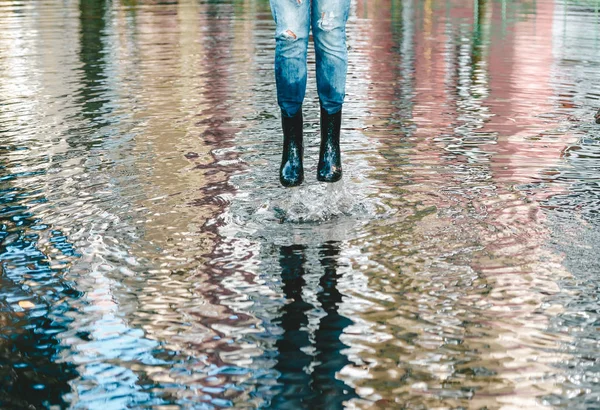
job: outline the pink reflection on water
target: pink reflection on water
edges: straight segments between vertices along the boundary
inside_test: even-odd
[[[486,2],[457,1],[450,3],[427,1],[413,4],[411,49],[399,59],[413,59],[410,79],[402,78],[397,67],[403,64],[387,57],[394,44],[393,17],[364,2],[358,3],[374,17],[368,37],[369,63],[376,74],[371,84],[371,109],[379,115],[398,116],[392,104],[400,91],[399,83],[411,83],[411,111],[414,129],[401,136],[378,128],[376,120],[370,135],[383,145],[379,152],[391,161],[401,154],[408,162],[383,178],[390,185],[398,173],[411,183],[402,186],[405,205],[417,204],[418,209],[435,208],[435,213],[410,224],[410,235],[395,231],[387,260],[377,261],[389,269],[382,291],[392,295],[395,288],[397,312],[370,314],[391,325],[419,335],[410,347],[404,342],[378,344],[385,357],[374,357],[373,379],[381,379],[408,369],[431,381],[405,386],[401,383],[392,391],[374,381],[366,391],[384,408],[393,402],[439,404],[445,381],[474,386],[475,392],[468,402],[474,407],[507,405],[516,408],[543,408],[537,398],[559,392],[557,371],[552,365],[565,358],[554,351],[568,338],[546,333],[550,317],[560,311],[562,306],[543,306],[546,298],[559,290],[556,280],[569,275],[558,257],[545,248],[549,233],[539,200],[565,191],[559,183],[531,191],[520,191],[519,185],[542,181],[560,165],[563,151],[576,137],[554,133],[563,119],[554,114],[553,55],[554,2],[535,2],[528,11],[511,20],[502,18],[501,4]],[[462,318],[466,323],[447,332],[461,333],[462,349],[452,357],[443,338],[423,324],[423,317],[430,323],[453,323]],[[487,292],[467,294],[458,287],[456,278],[475,276]],[[469,376],[453,373],[459,367],[487,368],[494,376]],[[441,400],[450,407],[465,405],[464,400]],[[400,353],[396,363],[385,360],[396,350]],[[381,279],[374,273],[371,284],[376,290]],[[436,294],[440,286],[451,302]],[[453,307],[442,314],[442,301]],[[389,3],[377,2],[383,11]]]

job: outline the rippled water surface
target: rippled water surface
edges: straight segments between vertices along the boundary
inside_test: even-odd
[[[273,71],[274,28],[267,0],[182,1],[89,0],[0,1],[0,409],[51,408],[98,409],[144,408],[407,409],[459,408],[514,409],[600,409],[600,259],[600,126],[593,121],[600,104],[600,3],[596,0],[421,0],[354,0],[348,25],[349,75],[343,126],[344,181],[328,186],[316,182],[318,109],[311,52],[308,99],[305,103],[306,184],[287,190],[277,184],[281,137]]]

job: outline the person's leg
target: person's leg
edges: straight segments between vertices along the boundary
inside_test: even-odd
[[[270,0],[271,8],[276,25],[275,74],[276,79],[278,103],[285,117],[293,117],[301,107],[305,96],[307,77],[307,54],[310,25],[310,0]]]
[[[339,144],[342,110],[345,94],[348,55],[346,43],[346,33],[345,29],[350,7],[350,0],[313,0],[312,21],[313,34],[315,45],[317,84],[321,109],[321,145],[317,175],[317,180],[325,182],[335,182],[342,178],[341,154]]]
[[[290,187],[300,185],[303,181],[303,131],[302,104],[305,96],[307,77],[307,52],[310,27],[310,0],[270,0],[271,8],[276,27],[275,73],[277,90],[277,97],[282,116],[282,126],[284,137],[282,159],[280,169],[280,181],[283,186]]]
[[[312,19],[312,25],[315,47],[316,63],[317,85],[321,106],[330,114],[335,114],[341,109],[344,101],[346,80],[348,55],[346,43],[346,27],[350,6],[350,0],[313,0]]]

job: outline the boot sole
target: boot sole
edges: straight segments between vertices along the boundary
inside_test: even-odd
[[[322,178],[318,176],[317,175],[317,180],[321,182],[332,183],[337,182],[342,179],[342,174],[339,174],[339,175],[332,178]]]
[[[283,180],[280,179],[280,183],[283,187],[288,188],[300,186],[303,182],[304,181],[302,177],[299,181],[295,182],[287,182]]]

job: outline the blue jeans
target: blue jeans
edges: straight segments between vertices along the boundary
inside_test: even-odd
[[[350,6],[350,0],[270,0],[273,17],[276,23],[276,44],[275,69],[278,103],[284,116],[293,117],[301,107],[305,96],[307,77],[307,57],[309,33],[312,28],[315,49],[317,86],[321,106],[330,114],[335,114],[341,109],[344,101],[347,66],[346,27]]]

